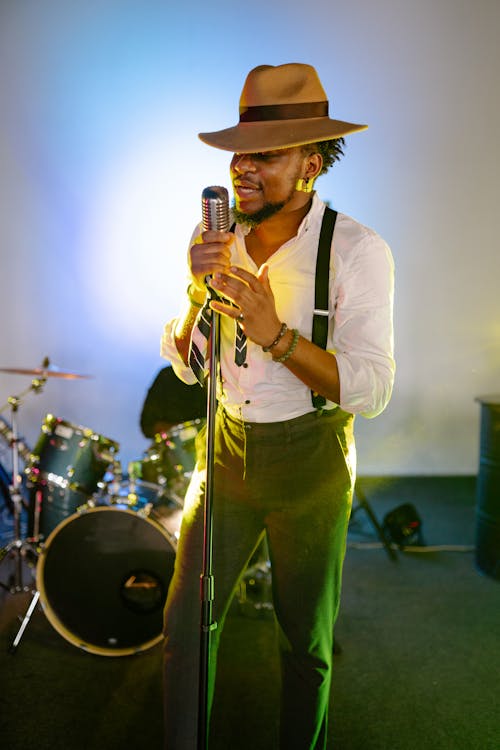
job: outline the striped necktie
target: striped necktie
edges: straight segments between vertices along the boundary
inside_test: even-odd
[[[208,344],[212,322],[212,311],[209,305],[210,299],[207,300],[198,315],[192,330],[189,354],[189,364],[199,383],[203,386],[208,376],[207,356]]]
[[[198,314],[195,324],[192,331],[189,354],[189,364],[198,381],[201,385],[205,384],[209,373],[208,350],[208,341],[210,336],[213,317],[211,308],[209,306],[210,300],[209,298]],[[237,366],[242,366],[246,360],[247,348],[247,340],[246,336],[238,322],[239,321],[235,321],[235,351],[234,360]]]
[[[235,348],[235,362],[239,367],[243,365],[246,359],[247,349],[247,340],[246,336],[241,327],[237,319],[236,321]]]

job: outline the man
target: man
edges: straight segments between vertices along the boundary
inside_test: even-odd
[[[342,213],[337,216],[333,237],[329,242],[328,333],[325,347],[311,341],[315,296],[315,270],[325,205],[312,190],[315,179],[342,154],[343,136],[367,127],[330,119],[327,97],[313,67],[296,63],[255,68],[248,74],[240,100],[240,121],[235,127],[199,136],[206,144],[233,152],[230,171],[234,194],[235,233],[195,230],[188,258],[190,280],[184,312],[165,327],[161,351],[184,381],[195,382],[188,362],[199,335],[195,322],[207,297],[207,281],[220,296],[209,304],[221,317],[220,378],[215,432],[213,562],[215,584],[213,653],[217,645],[234,586],[262,535],[266,533],[273,578],[273,600],[279,631],[282,683],[279,747],[283,750],[317,750],[326,748],[334,623],[338,612],[342,570],[355,471],[353,423],[355,413],[372,418],[384,409],[390,397],[394,375],[392,320],[393,264],[389,248],[377,234]],[[165,713],[167,750],[190,750],[196,746],[197,693],[200,616],[199,595],[205,474],[201,460],[187,493],[176,566],[165,610]],[[235,355],[236,322],[246,336],[246,357],[243,363]],[[317,407],[317,393],[325,399]]]

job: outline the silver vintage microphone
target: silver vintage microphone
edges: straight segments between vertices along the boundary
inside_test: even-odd
[[[202,221],[203,231],[211,230],[224,231],[228,231],[230,226],[229,209],[229,198],[227,188],[220,186],[211,186],[205,188],[202,193]]]
[[[206,449],[206,475],[204,509],[203,565],[200,581],[201,614],[200,621],[200,668],[199,675],[198,750],[206,750],[208,746],[208,691],[210,667],[209,662],[211,633],[218,625],[213,619],[213,604],[215,587],[212,564],[213,536],[212,528],[214,481],[215,418],[217,406],[217,373],[220,356],[220,316],[214,311],[212,317],[211,334],[209,338],[209,358],[210,364],[207,400]],[[202,193],[202,221],[203,231],[213,230],[228,231],[230,226],[229,219],[229,202],[227,189],[219,186],[212,186],[204,189]],[[211,298],[215,298],[215,291],[209,286],[210,276],[205,278]]]

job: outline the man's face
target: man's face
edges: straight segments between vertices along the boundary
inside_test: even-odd
[[[255,154],[236,153],[232,159],[230,169],[231,179],[233,184],[235,217],[237,221],[255,226],[281,210],[293,210],[300,197],[295,188],[297,180],[302,176],[304,154],[301,148],[294,147]]]

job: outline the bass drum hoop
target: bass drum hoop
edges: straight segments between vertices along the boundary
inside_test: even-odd
[[[45,573],[52,546],[57,538],[65,528],[81,519],[94,514],[110,513],[121,514],[132,517],[138,522],[143,522],[154,529],[162,537],[172,554],[170,576],[169,580],[164,582],[164,589],[161,604],[158,608],[161,617],[171,576],[173,572],[173,565],[175,558],[175,550],[167,533],[161,525],[152,518],[129,509],[104,506],[106,507],[84,507],[60,523],[50,534],[43,545],[38,559],[36,575],[36,586],[44,613],[50,623],[59,634],[70,643],[87,652],[105,656],[122,656],[138,654],[151,648],[163,640],[162,628],[160,623],[158,634],[136,645],[110,647],[99,645],[79,636],[68,627],[57,613],[50,601]],[[71,576],[71,570],[67,569],[66,574]],[[72,554],[76,556],[77,550],[73,550]],[[168,570],[168,563],[164,568]]]

